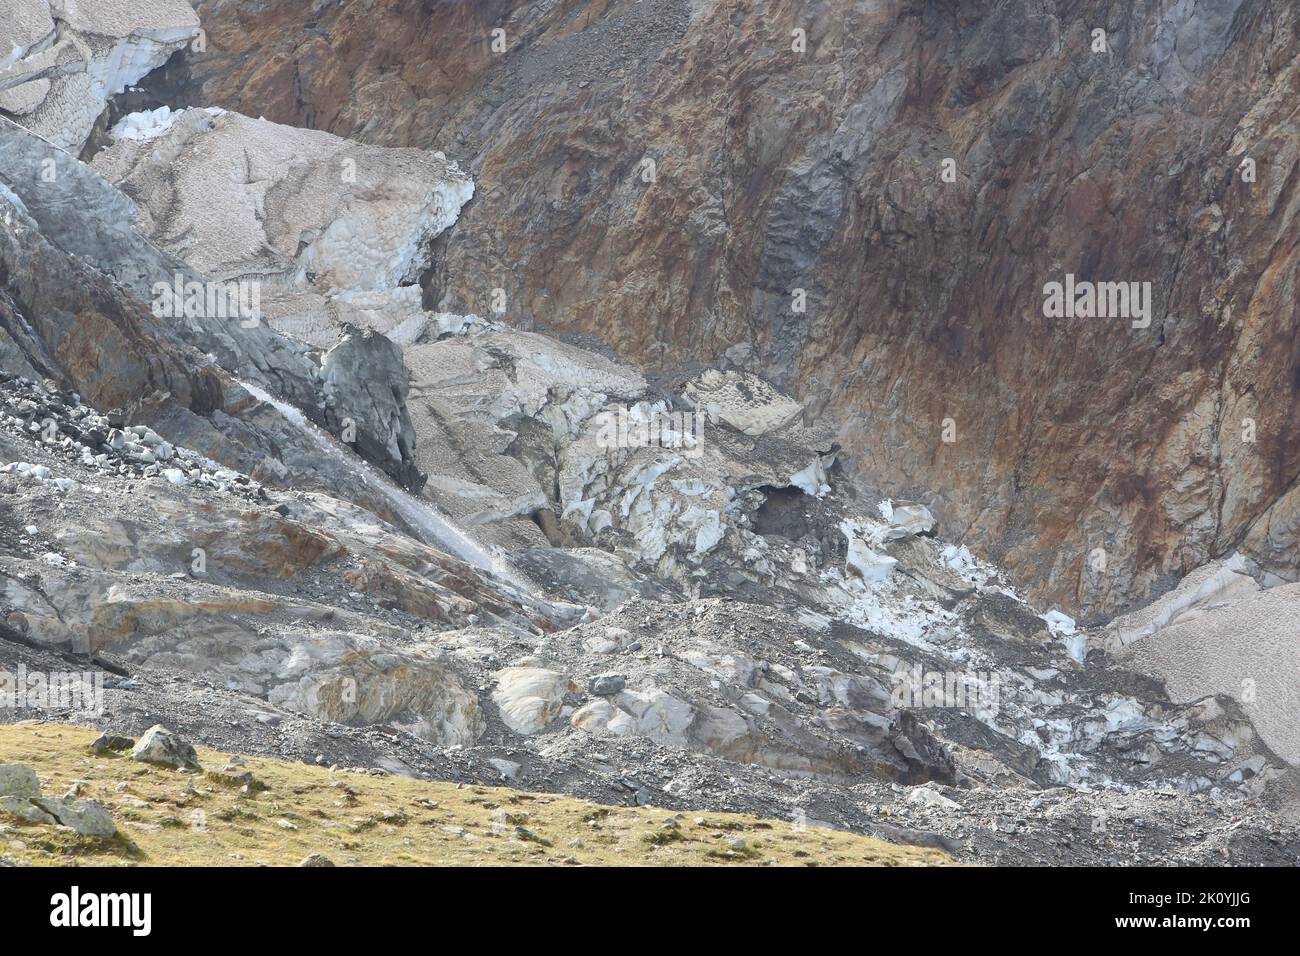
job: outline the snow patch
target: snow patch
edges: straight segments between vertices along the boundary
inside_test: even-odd
[[[110,134],[114,139],[143,142],[159,138],[171,129],[177,119],[183,111],[174,112],[165,105],[154,110],[137,112],[126,115],[111,129]]]
[[[813,497],[820,497],[830,492],[831,488],[825,481],[825,473],[820,460],[815,460],[805,468],[790,477],[790,485]]]

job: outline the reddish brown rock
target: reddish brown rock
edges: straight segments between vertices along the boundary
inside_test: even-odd
[[[838,420],[842,439],[863,477],[892,494],[930,494],[942,529],[1006,563],[1038,598],[1101,615],[1132,604],[1198,564],[1235,548],[1300,471],[1296,418],[1296,164],[1297,10],[1288,4],[1227,1],[1210,9],[1143,0],[1128,7],[1022,0],[985,11],[905,1],[864,9],[846,2],[528,4],[523,2],[336,5],[315,14],[281,0],[251,11],[227,0],[198,5],[212,42],[206,57],[190,57],[187,92],[195,99],[383,144],[437,147],[472,166],[480,194],[440,250],[427,299],[450,311],[485,311],[492,288],[507,290],[508,319],[597,332],[628,356],[672,367],[747,340],[757,347],[752,364]],[[1136,330],[1124,319],[1045,319],[1043,285],[1071,273],[1093,281],[1151,281],[1155,301],[1150,327]],[[1297,554],[1275,535],[1260,552],[1281,574],[1296,576]],[[492,54],[490,31],[504,28],[509,52]],[[1094,28],[1107,29],[1107,53],[1092,52]],[[807,313],[790,309],[796,288],[807,290]],[[792,52],[793,30],[806,30],[807,52]],[[1244,183],[1238,167],[1254,159],[1258,180]],[[942,161],[955,159],[955,183],[942,182]],[[1088,563],[1096,548],[1107,552],[1104,572]],[[1254,420],[1255,443],[1242,442],[1243,420]],[[655,182],[644,182],[644,158],[655,160]]]

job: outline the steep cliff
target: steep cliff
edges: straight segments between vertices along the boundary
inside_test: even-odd
[[[467,161],[479,190],[426,277],[426,302],[448,311],[484,313],[502,303],[506,320],[597,333],[626,356],[667,369],[732,353],[833,418],[862,478],[886,493],[928,496],[944,531],[1001,562],[1036,596],[1099,618],[1133,606],[1206,561],[1241,548],[1279,576],[1296,578],[1297,379],[1297,94],[1300,12],[1285,0],[1145,0],[1119,5],[1093,0],[819,0],[622,0],[574,2],[261,3],[202,0],[208,51],[176,58],[158,81],[170,94],[379,144],[436,148]],[[1109,318],[1045,318],[1044,287],[1072,275],[1080,282],[1151,283],[1144,314]]]

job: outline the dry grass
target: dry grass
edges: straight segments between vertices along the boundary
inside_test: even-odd
[[[737,814],[672,812],[663,809],[607,807],[567,797],[330,770],[298,763],[243,757],[258,786],[247,790],[198,774],[147,766],[123,756],[92,756],[86,748],[97,732],[63,724],[0,725],[0,763],[25,763],[38,773],[46,795],[59,795],[80,780],[82,796],[104,803],[119,825],[119,835],[110,842],[83,838],[62,827],[29,824],[0,814],[0,857],[38,865],[120,865],[179,866],[296,865],[311,853],[323,854],[339,865],[547,865],[728,866],[741,865],[896,866],[952,864],[951,858],[935,850],[892,845],[867,837]],[[209,772],[226,766],[228,756],[200,748],[200,761]]]

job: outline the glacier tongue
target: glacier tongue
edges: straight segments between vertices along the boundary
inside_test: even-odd
[[[185,110],[145,146],[126,137],[96,156],[95,165],[111,182],[142,198],[143,224],[152,237],[200,271],[216,277],[259,276],[290,289],[314,292],[325,297],[392,290],[413,284],[429,260],[428,242],[454,223],[474,192],[473,182],[452,162],[423,150],[368,147],[323,132],[299,129],[222,111]]]

